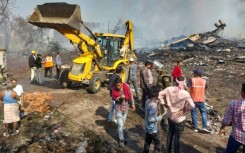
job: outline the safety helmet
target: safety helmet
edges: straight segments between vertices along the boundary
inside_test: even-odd
[[[35,50],[32,50],[32,54],[35,54],[36,53]]]
[[[135,61],[134,60],[132,57],[128,60],[131,62]]]

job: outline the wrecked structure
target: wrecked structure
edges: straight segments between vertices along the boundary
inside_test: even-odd
[[[231,47],[236,45],[236,43],[232,41],[224,39],[217,34],[219,34],[223,31],[226,26],[226,23],[221,20],[219,20],[218,23],[216,23],[214,24],[216,28],[212,31],[207,32],[198,34],[194,34],[177,40],[171,43],[169,46],[171,49],[175,49],[194,50],[207,50],[211,48],[221,49],[221,50],[225,47]]]

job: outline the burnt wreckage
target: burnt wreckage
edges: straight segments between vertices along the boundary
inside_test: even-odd
[[[226,26],[226,22],[225,24],[222,20],[219,20],[219,22],[214,24],[216,28],[215,30],[204,33],[196,34],[191,35],[175,41],[170,44],[170,48],[175,49],[179,49],[198,50],[207,50],[211,48],[223,48],[236,46],[235,42],[228,40],[221,38],[223,37],[218,36],[219,33],[223,31]]]

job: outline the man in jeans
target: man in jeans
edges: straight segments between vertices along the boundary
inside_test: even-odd
[[[232,124],[232,129],[231,134],[229,138],[227,146],[226,151],[225,153],[235,153],[242,144],[243,146],[243,153],[245,153],[245,110],[245,83],[242,84],[241,96],[242,98],[235,100],[231,101],[231,102],[225,114],[222,122],[222,126],[220,128],[220,132],[218,132],[222,135],[223,133],[225,136],[225,130],[224,128],[229,125]]]
[[[161,145],[158,131],[157,122],[160,122],[162,119],[162,115],[157,116],[158,112],[158,105],[157,107],[158,100],[158,96],[160,89],[158,86],[152,86],[150,89],[150,94],[151,98],[147,100],[145,108],[146,108],[145,115],[145,127],[146,135],[145,140],[144,149],[143,153],[149,153],[150,146],[152,142],[153,140],[154,142],[154,153],[160,153],[161,149]]]
[[[192,72],[194,73],[194,77],[188,82],[188,87],[190,87],[190,94],[195,104],[195,108],[192,109],[191,114],[192,118],[192,122],[194,129],[195,132],[198,132],[197,123],[197,114],[196,109],[197,107],[200,111],[202,117],[202,121],[203,131],[206,132],[210,133],[211,131],[207,129],[207,118],[206,114],[205,97],[205,90],[207,89],[207,85],[206,80],[201,78],[202,74],[202,72],[200,69],[196,69]]]
[[[138,93],[137,76],[136,77],[137,73],[137,66],[134,62],[134,59],[132,58],[129,59],[130,63],[129,74],[128,80],[128,84],[132,83],[134,87],[136,95],[136,99],[138,99],[139,94]]]
[[[159,93],[159,97],[158,97],[160,101],[167,109],[168,125],[169,125],[166,148],[168,152],[169,153],[171,153],[172,147],[172,143],[174,137],[174,153],[179,153],[180,151],[180,143],[181,135],[184,129],[185,125],[185,121],[186,117],[185,118],[185,113],[195,107],[195,106],[189,93],[185,90],[186,86],[185,78],[183,76],[179,76],[176,80],[176,86],[174,87],[168,87]]]
[[[110,111],[108,119],[108,122],[117,122],[112,118],[114,118],[115,106],[115,102],[112,98],[112,90],[116,83],[117,79],[119,79],[121,76],[123,69],[121,66],[118,66],[116,69],[115,73],[110,77],[109,83],[107,88],[110,92],[110,96],[112,101],[112,105]]]
[[[116,105],[116,113],[118,129],[119,137],[119,147],[125,148],[124,143],[125,142],[124,135],[124,124],[126,119],[129,106],[128,105],[129,100],[131,100],[132,104],[132,109],[135,110],[134,99],[131,92],[129,87],[126,83],[122,83],[122,79],[121,78],[117,78],[116,81],[115,85],[112,90],[112,99],[115,101]]]

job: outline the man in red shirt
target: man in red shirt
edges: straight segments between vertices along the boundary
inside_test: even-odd
[[[174,82],[176,81],[176,78],[182,75],[181,68],[183,64],[183,61],[182,60],[178,60],[177,63],[177,64],[174,68],[172,72],[172,74]]]

